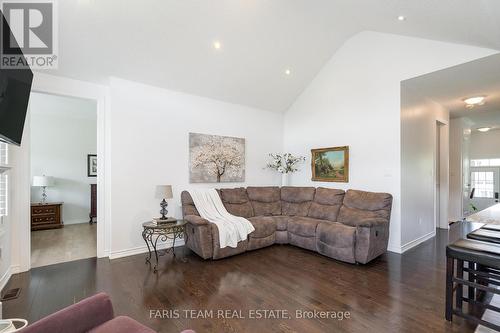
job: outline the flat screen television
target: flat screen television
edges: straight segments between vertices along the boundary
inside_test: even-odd
[[[27,111],[33,76],[33,74],[30,68],[5,68],[0,64],[0,140],[11,144],[20,145]],[[1,42],[5,41],[8,34],[13,38],[10,28],[2,13],[2,23],[0,27],[2,33],[0,34]],[[18,54],[22,54],[21,50],[18,46],[15,50]]]

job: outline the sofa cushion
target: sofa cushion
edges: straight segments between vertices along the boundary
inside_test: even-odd
[[[291,217],[288,223],[288,227],[287,228],[288,232],[301,236],[306,237],[315,237],[316,233],[316,228],[318,224],[322,222],[322,220],[306,217]]]
[[[307,216],[314,218],[332,221],[336,221],[338,216],[339,211],[342,204],[345,192],[342,190],[325,188],[317,188],[314,196],[314,200],[312,203]]]
[[[364,191],[350,189],[346,192],[343,204],[350,208],[355,208],[363,210],[373,211],[384,210],[390,210],[392,203],[392,195],[387,193],[368,192]]]
[[[322,222],[318,224],[316,233],[317,237],[317,251],[322,254],[335,259],[353,263],[356,261],[355,256],[355,250],[356,228],[354,227],[346,226],[340,223],[334,222]]]
[[[113,319],[102,324],[90,330],[88,333],[156,333],[151,329],[128,317],[122,316],[118,316]]]
[[[255,216],[264,216],[281,215],[280,187],[247,187],[247,193],[251,203]]]
[[[245,240],[238,242],[237,247],[233,248],[229,246],[224,247],[226,248],[221,248],[220,245],[219,232],[216,224],[210,223],[213,246],[213,250],[212,259],[219,259],[239,254],[244,252],[247,250],[248,240]],[[189,235],[188,238],[189,241]]]
[[[271,217],[276,221],[276,230],[279,231],[286,231],[288,223],[291,217],[289,216],[275,216]]]
[[[342,207],[340,208],[339,215],[337,219],[340,222],[347,224],[361,220],[376,218],[381,218],[389,220],[391,211],[392,201],[392,195],[385,193],[378,193],[353,190],[348,190],[345,195]]]
[[[291,216],[307,216],[312,201],[314,197],[315,189],[314,187],[281,187],[282,215]]]
[[[288,244],[289,242],[288,233],[286,230],[284,231],[277,230],[275,234],[275,243],[278,244]]]
[[[276,222],[273,217],[267,216],[258,216],[249,218],[250,223],[251,222],[255,229],[252,233],[249,234],[249,237],[254,238],[261,238],[269,236],[275,233],[276,229]]]
[[[254,216],[252,205],[251,205],[245,188],[235,188],[233,189],[220,189],[219,192],[223,203],[225,207],[230,214],[247,218]]]
[[[262,248],[273,245],[276,243],[276,234],[274,233],[266,237],[249,237],[248,241],[247,250],[248,251],[254,250]]]

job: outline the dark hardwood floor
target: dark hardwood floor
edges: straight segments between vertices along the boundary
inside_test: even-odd
[[[22,287],[20,298],[4,303],[4,318],[23,317],[32,322],[97,292],[104,291],[111,295],[116,314],[129,316],[160,332],[177,332],[190,327],[200,332],[473,332],[475,327],[456,317],[451,324],[444,320],[445,267],[445,247],[447,243],[460,237],[471,225],[453,224],[450,232],[439,230],[436,238],[428,241],[402,255],[389,253],[367,265],[354,265],[338,262],[309,251],[290,246],[274,246],[218,261],[204,261],[183,247],[178,253],[179,257],[184,250],[187,262],[167,256],[161,258],[160,271],[156,274],[145,264],[144,254],[110,261],[106,259],[87,259],[33,269],[29,272],[13,276],[6,288]],[[292,319],[240,319],[236,318],[188,319],[181,310],[215,310],[214,317],[219,309],[240,310],[245,317],[251,309],[287,310]],[[350,318],[341,321],[334,319],[294,319],[296,310],[350,311]],[[181,311],[178,319],[150,318],[150,309]]]

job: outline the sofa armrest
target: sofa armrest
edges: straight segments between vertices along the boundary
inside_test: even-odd
[[[204,259],[213,258],[213,248],[212,227],[215,227],[215,225],[200,217],[196,215],[187,215],[183,218],[188,222],[185,227],[186,238],[185,239],[185,245],[197,254]]]
[[[386,219],[382,218],[366,218],[364,219],[357,220],[346,222],[342,222],[345,224],[354,227],[372,227],[388,225],[389,223]]]
[[[195,226],[208,225],[209,223],[210,222],[206,220],[199,216],[195,215],[188,215],[183,218],[189,223],[190,223]]]
[[[39,320],[20,331],[22,333],[36,333],[40,332],[63,333],[69,332],[78,333],[85,333],[94,328],[108,321],[113,319],[114,315],[111,301],[108,295],[104,293],[100,293],[90,297]]]

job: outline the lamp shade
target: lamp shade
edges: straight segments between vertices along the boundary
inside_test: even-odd
[[[173,198],[172,186],[170,185],[157,185],[156,188],[155,198],[160,199],[169,199]]]
[[[32,185],[36,187],[49,187],[54,185],[54,181],[52,177],[44,176],[34,176],[33,179],[33,183]]]

